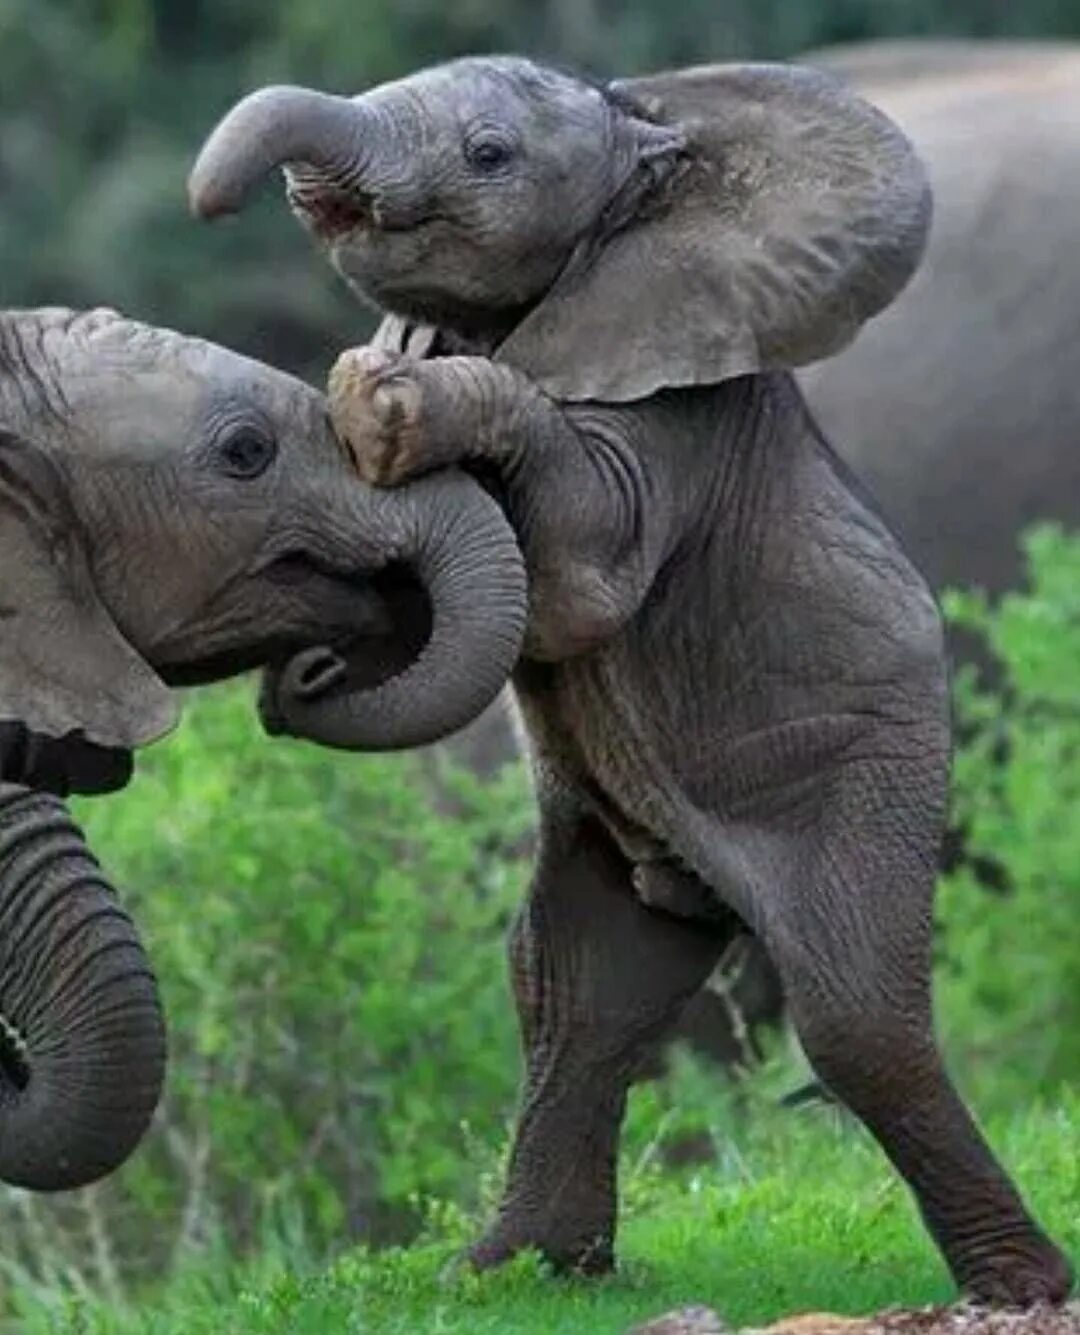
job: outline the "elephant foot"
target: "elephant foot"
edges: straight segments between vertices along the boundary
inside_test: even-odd
[[[349,449],[361,478],[373,486],[393,486],[452,459],[443,457],[424,432],[424,395],[417,373],[410,374],[410,362],[380,349],[365,346],[344,351],[332,369],[328,381],[328,404],[335,431]]]
[[[968,1266],[958,1267],[958,1275],[964,1292],[980,1305],[1024,1309],[1046,1304],[1059,1305],[1067,1299],[1073,1287],[1074,1275],[1069,1261],[1051,1242],[1040,1234],[1031,1237],[1019,1238],[1000,1245],[1000,1250]]]
[[[467,1260],[476,1271],[486,1271],[504,1264],[523,1251],[535,1250],[556,1274],[592,1278],[608,1274],[615,1269],[614,1249],[610,1228],[590,1232],[579,1228],[569,1232],[564,1224],[560,1227],[521,1228],[501,1221],[493,1225],[467,1252]]]

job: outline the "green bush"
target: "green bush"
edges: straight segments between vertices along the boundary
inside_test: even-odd
[[[939,984],[940,1009],[950,1047],[977,1088],[991,1086],[1002,1099],[1050,1095],[1080,1075],[1080,539],[1050,526],[1034,530],[1026,539],[1031,591],[1010,594],[993,608],[977,593],[949,594],[945,603],[953,622],[984,637],[1002,668],[1002,680],[993,690],[980,686],[972,672],[963,674],[956,691],[959,721],[970,734],[954,765],[954,799],[958,815],[970,825],[972,851],[1002,863],[1012,885],[1005,897],[979,891],[968,870],[942,880],[938,913],[942,927]]]
[[[110,1183],[55,1203],[10,1196],[4,1232],[22,1239],[22,1261],[40,1277],[43,1257],[58,1271],[119,1288],[130,1268],[159,1271],[209,1246],[248,1251],[272,1231],[298,1233],[313,1250],[351,1238],[401,1239],[415,1227],[417,1197],[474,1198],[482,1166],[474,1163],[474,1144],[498,1145],[515,1095],[516,1031],[508,1001],[503,942],[509,916],[521,897],[532,802],[518,766],[483,786],[437,752],[395,757],[347,756],[265,739],[257,726],[247,686],[230,686],[191,699],[179,734],[141,759],[135,783],[121,796],[76,804],[92,845],[113,875],[144,934],[160,978],[170,1035],[170,1069],[164,1106],[142,1150]]]

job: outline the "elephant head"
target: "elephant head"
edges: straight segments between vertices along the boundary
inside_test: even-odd
[[[34,734],[126,750],[167,731],[174,713],[168,687],[223,677],[316,643],[347,644],[360,636],[378,660],[371,689],[352,692],[353,723],[370,749],[416,746],[462,726],[496,694],[514,661],[524,612],[523,576],[515,542],[493,501],[465,476],[446,476],[393,496],[362,485],[330,430],[322,396],[294,379],[211,344],[123,319],[109,311],[8,313],[0,324],[0,511],[4,518],[0,597],[6,615],[0,643],[0,719],[13,720]],[[309,695],[330,689],[318,656],[306,655],[285,669]]]
[[[280,86],[255,92],[229,112],[205,145],[189,180],[191,204],[204,217],[236,210],[257,180],[284,164],[290,204],[355,290],[392,314],[475,338],[560,400],[633,401],[663,388],[707,384],[772,367],[792,367],[834,353],[905,284],[918,263],[929,221],[930,197],[920,164],[896,126],[829,77],[806,69],[764,65],[711,67],[602,86],[516,58],[465,58],[349,98]]]
[[[217,678],[274,659],[299,699],[341,691],[352,722],[372,747],[407,746],[430,740],[472,718],[500,689],[516,658],[525,616],[524,577],[515,541],[496,505],[469,478],[448,474],[392,495],[363,486],[329,428],[322,396],[299,382],[216,346],[101,312],[48,309],[0,314],[0,778],[0,931],[0,1179],[43,1189],[78,1186],[114,1168],[138,1142],[156,1103],[164,1066],[163,1032],[152,977],[138,942],[56,797],[18,785],[102,791],[127,779],[130,750],[166,732],[174,721],[173,686]],[[349,664],[363,679],[337,683],[345,664],[314,645],[350,647]]]

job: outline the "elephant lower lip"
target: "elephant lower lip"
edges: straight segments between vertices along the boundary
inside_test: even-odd
[[[290,205],[297,213],[301,214],[315,233],[324,240],[330,240],[353,233],[359,230],[372,228],[374,224],[371,211],[353,200],[334,195],[309,195],[291,190],[288,195]]]
[[[382,601],[389,620],[379,631],[356,634],[328,645],[342,660],[343,671],[317,693],[328,697],[373,689],[402,672],[414,661],[430,638],[432,627],[432,610],[427,591],[407,566],[392,564],[370,577],[372,588]],[[271,658],[260,702],[260,712],[265,728],[273,735],[288,731],[284,724],[279,693],[280,676],[292,655],[286,654]]]

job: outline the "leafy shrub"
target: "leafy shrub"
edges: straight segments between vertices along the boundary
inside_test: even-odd
[[[508,1000],[503,941],[509,917],[521,897],[532,805],[523,771],[516,766],[484,785],[436,752],[400,756],[348,756],[262,737],[245,686],[232,685],[191,698],[179,734],[141,759],[136,780],[123,795],[77,804],[87,834],[138,920],[160,978],[170,1035],[170,1069],[164,1105],[143,1149],[104,1186],[52,1203],[11,1194],[8,1214],[32,1211],[35,1230],[13,1226],[35,1271],[44,1256],[96,1286],[120,1287],[129,1264],[157,1271],[212,1245],[243,1251],[262,1242],[267,1229],[298,1231],[313,1249],[351,1237],[402,1238],[414,1227],[416,1198],[431,1194],[469,1201],[475,1193],[474,1143],[498,1145],[515,1096],[516,1030]]]
[[[959,815],[970,824],[972,851],[997,860],[1007,869],[1013,889],[1004,897],[978,891],[966,871],[944,879],[938,901],[942,935],[939,975],[940,1007],[949,1044],[970,1077],[1002,1099],[1051,1095],[1080,1075],[1080,535],[1070,537],[1052,526],[1035,529],[1025,541],[1032,589],[1007,595],[993,608],[979,593],[952,593],[945,602],[952,621],[983,636],[1003,669],[1000,685],[988,690],[969,671],[957,684],[958,717],[971,735],[954,762],[954,797]]]

